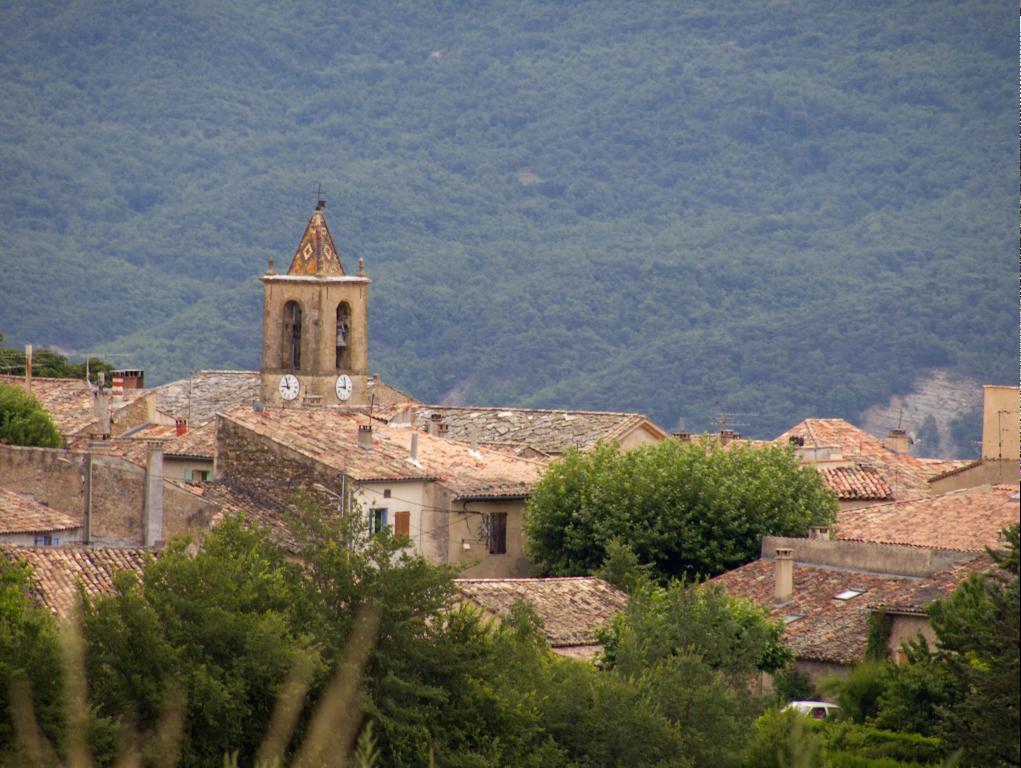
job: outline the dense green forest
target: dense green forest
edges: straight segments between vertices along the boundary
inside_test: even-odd
[[[911,0],[863,4],[727,2],[568,3],[556,2],[326,4],[217,2],[15,2],[0,6],[0,99],[0,329],[13,346],[25,342],[102,355],[117,365],[143,366],[153,384],[202,368],[258,367],[262,273],[269,257],[288,262],[322,183],[331,227],[346,264],[365,256],[374,284],[370,301],[371,366],[425,400],[642,410],[668,427],[685,415],[689,429],[706,429],[715,410],[752,412],[745,434],[771,437],[804,416],[855,416],[865,407],[907,387],[921,370],[941,365],[989,382],[1012,382],[1017,333],[1018,163],[1014,8],[1003,3]]]

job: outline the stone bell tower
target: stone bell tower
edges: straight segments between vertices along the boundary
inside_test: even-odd
[[[364,260],[359,259],[357,276],[346,275],[324,216],[325,202],[320,199],[313,212],[286,274],[276,274],[272,258],[264,277],[263,340],[261,366],[261,400],[266,405],[292,407],[327,405],[368,405],[367,346],[367,293],[370,280],[365,273]]]

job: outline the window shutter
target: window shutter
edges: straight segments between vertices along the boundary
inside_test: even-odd
[[[395,535],[400,536],[410,536],[410,511],[399,511],[395,513],[394,528]]]

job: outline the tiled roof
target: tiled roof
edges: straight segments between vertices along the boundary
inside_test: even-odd
[[[213,527],[219,524],[225,515],[243,513],[246,519],[267,529],[272,539],[291,552],[297,551],[298,547],[296,539],[286,523],[287,514],[291,508],[272,499],[260,496],[253,492],[221,481],[214,481],[195,486],[201,495],[216,506],[218,511],[213,517],[212,522]]]
[[[560,454],[573,447],[583,449],[590,447],[600,440],[610,441],[621,438],[635,428],[645,425],[664,440],[667,434],[640,413],[624,413],[515,408],[430,406],[414,407],[414,425],[421,429],[426,429],[433,414],[439,414],[448,429],[448,436],[457,440],[471,441],[473,430],[479,443],[525,444],[540,452],[548,454]]]
[[[438,480],[459,498],[526,496],[545,467],[541,463],[482,448],[474,450],[464,443],[419,432],[410,428],[376,427],[373,433],[373,450],[364,450],[357,446],[358,426],[369,423],[366,415],[340,409],[264,408],[260,413],[248,407],[239,407],[224,415],[229,420],[340,471],[357,481]],[[417,462],[410,461],[411,434],[418,434]]]
[[[155,388],[157,408],[179,419],[187,419],[190,426],[196,427],[212,420],[217,412],[226,411],[242,404],[248,404],[260,398],[260,374],[255,371],[212,371],[198,371],[189,378],[173,381]]]
[[[184,435],[174,437],[168,441],[164,448],[165,455],[174,456],[198,457],[212,459],[215,453],[216,431],[216,424],[215,420],[194,428],[190,428]]]
[[[998,544],[1000,530],[1021,521],[1021,507],[1017,486],[999,485],[972,488],[936,495],[838,512],[835,536],[841,539],[979,552]]]
[[[867,645],[870,606],[922,602],[925,606],[934,598],[950,592],[968,572],[984,567],[985,560],[977,556],[975,560],[925,578],[878,574],[796,562],[793,567],[794,581],[792,600],[779,605],[774,603],[775,563],[768,559],[761,559],[712,579],[709,583],[718,584],[729,594],[745,598],[768,610],[772,619],[785,621],[784,639],[797,658],[843,664],[853,664],[863,659]],[[862,593],[845,600],[835,598],[848,589]]]
[[[63,436],[71,436],[84,431],[97,422],[93,396],[88,382],[81,379],[65,379],[32,377],[32,393],[50,415],[59,431]],[[113,416],[119,410],[146,394],[145,390],[126,389],[121,404],[110,409]],[[19,376],[0,375],[0,383],[23,386],[24,378]]]
[[[37,501],[31,496],[17,493],[0,488],[0,534],[31,533],[39,533],[74,529],[82,527],[82,521],[50,507]]]
[[[26,561],[33,571],[33,597],[52,612],[61,617],[69,616],[76,604],[79,583],[90,597],[113,593],[113,577],[120,571],[129,571],[141,575],[148,552],[142,549],[102,549],[78,546],[58,547],[30,547],[2,546],[0,554],[12,560]]]
[[[849,467],[820,467],[819,471],[824,481],[836,494],[838,499],[842,501],[853,500],[885,500],[894,498],[892,490],[878,470],[870,466],[857,464]]]
[[[498,616],[506,616],[517,599],[527,601],[543,621],[545,635],[552,648],[596,645],[595,631],[608,624],[615,614],[626,609],[628,601],[627,594],[603,580],[592,577],[566,578],[480,579],[456,579],[455,583],[463,594],[488,612]]]
[[[337,252],[322,209],[317,206],[310,218],[288,270],[288,275],[338,275],[342,277],[345,273]]]
[[[842,419],[806,419],[776,438],[775,442],[787,444],[791,437],[803,438],[806,447],[837,449],[842,457],[875,468],[892,490],[896,499],[929,494],[928,478],[935,472],[925,462],[907,454],[900,454],[887,448],[874,436]]]

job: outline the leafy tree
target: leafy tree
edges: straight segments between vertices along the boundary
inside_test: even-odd
[[[906,658],[905,663],[891,667],[889,679],[878,700],[878,712],[874,722],[876,727],[892,731],[902,731],[930,736],[944,736],[943,713],[963,699],[965,692],[949,667],[941,662],[929,649],[924,638],[905,644]]]
[[[827,678],[820,682],[820,688],[828,695],[835,696],[842,716],[856,723],[863,724],[872,720],[878,712],[880,698],[886,690],[890,680],[893,665],[885,660],[866,660],[852,668],[846,676]]]
[[[14,760],[16,753],[12,718],[13,714],[11,695],[15,686],[21,684],[29,691],[35,716],[45,736],[53,743],[62,744],[64,723],[62,685],[62,667],[54,617],[43,608],[33,606],[29,597],[30,567],[0,554],[0,765]]]
[[[1018,718],[1021,698],[1019,615],[1021,609],[1019,524],[1001,532],[1007,549],[991,553],[998,568],[988,573],[972,573],[949,597],[935,602],[927,610],[938,641],[938,659],[949,670],[964,693],[962,698],[944,710],[946,734],[951,743],[964,749],[966,763],[978,766],[1021,765],[1021,723]]]
[[[33,375],[42,377],[61,378],[86,378],[87,372],[94,379],[99,371],[108,373],[114,369],[109,363],[97,358],[90,358],[88,363],[70,363],[65,356],[54,350],[46,348],[40,348],[33,351]],[[26,359],[24,351],[19,349],[0,347],[0,373],[18,376],[23,376],[25,372]],[[0,333],[0,343],[4,339]]]
[[[760,692],[761,672],[778,670],[790,660],[790,652],[782,645],[782,626],[746,601],[728,596],[719,587],[674,581],[666,589],[645,584],[633,593],[628,610],[618,616],[602,638],[606,649],[605,663],[621,678],[635,681],[661,716],[678,725],[684,738],[684,753],[692,759],[695,766],[739,766],[751,723],[766,704]]]
[[[245,527],[239,518],[228,518],[203,540],[202,550],[192,553],[184,540],[173,541],[146,569],[141,583],[128,574],[118,578],[116,595],[97,599],[83,611],[87,666],[94,702],[103,714],[129,719],[144,733],[155,733],[176,689],[185,698],[186,732],[179,764],[183,766],[219,764],[224,755],[238,750],[243,761],[253,761],[279,690],[289,671],[299,662],[318,664],[318,652],[296,632],[305,603],[301,568],[285,560],[284,553],[260,530]]]
[[[59,447],[61,443],[61,436],[50,416],[34,397],[24,391],[21,387],[0,383],[0,441],[15,445],[45,447]]]
[[[714,575],[749,562],[758,555],[762,537],[766,534],[804,536],[812,523],[830,521],[836,509],[836,500],[815,471],[801,467],[790,448],[775,446],[756,448],[733,444],[725,448],[710,442],[682,443],[670,440],[621,453],[614,444],[601,444],[588,453],[570,452],[550,466],[531,494],[525,522],[529,551],[541,571],[553,575],[591,574],[605,562],[611,542],[620,542],[642,562],[653,566],[653,574],[660,579],[684,575]]]

